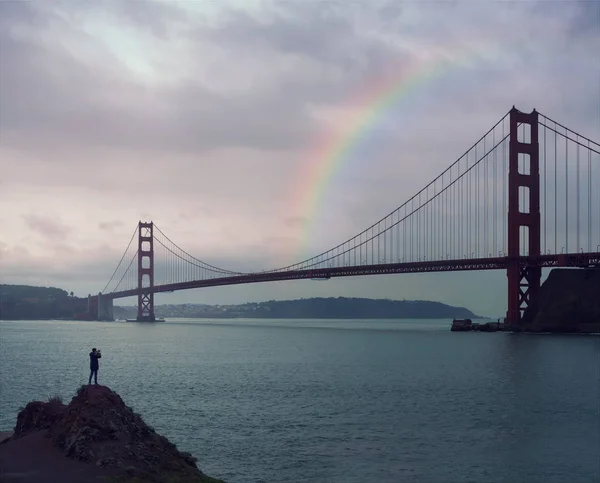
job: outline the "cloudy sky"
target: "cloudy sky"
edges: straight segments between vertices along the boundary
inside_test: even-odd
[[[138,220],[152,220],[175,242],[200,259],[225,268],[243,271],[273,268],[318,253],[354,235],[401,204],[444,169],[514,105],[525,112],[534,108],[597,141],[600,135],[600,2],[499,1],[405,2],[380,0],[168,1],[61,2],[0,0],[0,282],[59,286],[80,295],[99,292],[110,277]],[[227,303],[324,295],[428,299],[466,306],[480,313],[499,316],[506,310],[506,275],[500,272],[405,275],[332,280],[328,282],[290,282],[204,289],[157,296],[156,303]],[[351,136],[353,125],[349,120],[364,121],[363,142],[333,162],[335,153]],[[389,86],[405,92],[374,114],[374,104]]]

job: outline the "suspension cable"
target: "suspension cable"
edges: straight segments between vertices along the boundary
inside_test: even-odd
[[[581,138],[599,147],[600,147],[600,143],[594,141],[574,131],[546,116],[540,113],[541,116],[555,125],[555,127],[558,126],[562,128],[567,132],[567,131],[577,135]],[[549,129],[553,130],[553,129],[549,127],[544,125],[543,123],[538,123]],[[599,154],[597,151],[594,151]],[[588,147],[586,146],[584,145],[584,147]],[[592,148],[589,149],[593,150]],[[557,133],[560,134],[562,133]]]
[[[402,205],[391,212],[358,234],[350,238],[336,246],[317,255],[296,263],[276,269],[266,271],[269,272],[277,272],[295,268],[308,263],[313,262],[311,266],[315,264],[314,260],[326,255],[331,251],[339,248],[346,244],[356,240],[355,239],[367,234],[368,230],[373,230],[377,225],[386,219],[419,196],[446,173],[448,172],[464,158],[469,152],[501,124],[511,112],[509,111],[491,128],[482,136],[461,156],[430,183]],[[377,235],[369,237],[367,241],[371,240]],[[359,246],[363,244],[359,244],[354,246]],[[500,145],[501,141],[496,145]]]
[[[225,269],[211,265],[203,261],[198,259],[187,252],[180,247],[175,243],[167,236],[160,229],[155,223],[154,228],[163,236],[178,249],[183,253],[196,262],[197,262],[205,267],[202,268],[206,268],[223,273],[227,273],[235,275],[244,274],[241,272],[237,272]],[[169,249],[157,239],[156,240],[167,249]],[[174,252],[171,253],[175,254]]]
[[[293,265],[269,271],[267,272],[277,272],[290,270],[300,265],[312,262],[311,264],[305,266],[304,268],[310,268],[336,258],[339,254],[334,256],[329,253],[348,242],[343,243],[316,256]],[[367,244],[379,236],[419,211],[433,201],[435,197],[426,201],[412,210],[409,214],[392,225],[388,226],[384,231],[373,234],[357,245],[353,246],[340,253],[344,254],[356,249]],[[450,184],[439,192],[436,197],[450,188],[454,184],[470,172],[495,149],[507,139],[508,139],[511,133],[504,135],[504,138],[497,142],[493,147],[477,160],[464,172],[460,175]],[[317,259],[324,256],[327,258],[320,260]],[[365,231],[353,238],[358,237],[368,230]]]
[[[599,146],[598,150],[595,149],[577,140],[570,137],[566,134],[559,132],[543,123],[537,123],[540,125],[551,131],[552,131],[568,140],[597,154],[600,154],[600,144],[594,142],[580,135],[573,131],[567,130],[580,137],[580,138]]]
[[[124,252],[116,268],[108,282],[104,288],[101,293],[104,293],[116,274],[123,260],[126,255],[129,248],[134,238],[136,233],[137,233],[138,228],[137,225]]]
[[[203,262],[199,260],[200,264],[198,264],[186,259],[165,245],[162,241],[155,237],[155,241],[156,241],[176,258],[198,268],[204,269],[214,273],[217,273],[231,275],[242,275],[247,274],[240,272],[233,272],[217,268]],[[178,248],[178,245],[173,244]],[[182,250],[181,251],[187,254],[187,253]],[[162,232],[160,233],[164,236]],[[190,257],[196,259],[194,257]]]
[[[110,293],[112,293],[116,292],[126,274],[129,273],[129,269],[136,258],[139,252],[139,250],[137,250],[135,254],[132,258],[128,266],[123,275],[116,286],[115,285],[115,289]]]

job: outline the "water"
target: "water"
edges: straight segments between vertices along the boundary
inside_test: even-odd
[[[233,320],[217,322],[182,320],[158,324],[79,322],[0,322],[0,431],[13,427],[18,409],[29,401],[59,394],[68,400],[88,376],[88,354],[93,345],[102,349],[100,381],[114,389],[159,432],[199,458],[199,466],[207,473],[234,483],[256,482],[283,483],[325,482],[526,483],[597,483],[600,479],[600,337],[463,333],[449,333],[449,321],[299,321]]]

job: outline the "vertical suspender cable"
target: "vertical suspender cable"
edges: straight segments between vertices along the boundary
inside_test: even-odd
[[[492,134],[492,140],[494,147],[491,160],[492,166],[490,176],[491,176],[490,181],[492,185],[492,191],[491,204],[490,204],[492,229],[490,235],[493,241],[490,244],[490,248],[493,258],[497,256],[498,239],[497,238],[498,231],[497,222],[497,184],[498,180],[497,175],[497,158],[498,146],[496,146],[496,142],[495,129]]]
[[[558,250],[558,218],[557,214],[558,198],[558,183],[557,179],[558,175],[558,161],[557,157],[558,153],[557,144],[557,138],[556,123],[554,123],[555,127],[554,132],[554,160],[555,164],[554,168],[554,214],[555,218],[554,222],[555,242],[555,254],[559,253]]]
[[[565,200],[566,204],[565,217],[565,253],[569,253],[568,242],[568,204],[569,206],[568,199],[568,139],[565,134]]]
[[[488,163],[485,138],[484,139],[484,149],[485,159],[483,160],[484,166],[483,165],[484,177],[483,202],[484,211],[483,209],[484,216],[483,218],[484,224],[484,238],[482,256],[487,257],[489,252],[491,251],[488,246],[488,185],[488,171],[487,167]]]
[[[587,252],[592,252],[592,240],[591,236],[592,234],[592,219],[591,215],[592,207],[592,184],[591,161],[591,152],[589,149],[589,145],[590,143],[588,139],[587,145],[588,143],[588,188],[587,192],[588,202],[588,245]]]
[[[577,136],[576,147],[577,151],[576,152],[576,197],[577,221],[576,244],[576,251],[579,252],[581,247],[580,242],[580,178],[580,155],[579,136]]]

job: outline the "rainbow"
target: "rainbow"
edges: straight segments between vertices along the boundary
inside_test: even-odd
[[[301,164],[301,171],[296,205],[301,207],[295,211],[301,213],[304,220],[300,229],[297,251],[292,258],[299,260],[306,256],[305,250],[315,230],[319,213],[322,209],[324,196],[329,190],[334,179],[356,152],[368,138],[369,134],[386,118],[386,114],[418,88],[430,81],[439,77],[451,68],[462,66],[481,48],[481,44],[470,49],[460,49],[464,52],[469,51],[467,55],[449,56],[441,56],[413,64],[408,68],[400,69],[391,75],[385,75],[375,79],[363,86],[347,107],[350,113],[332,130],[328,130],[320,136],[307,152]]]

